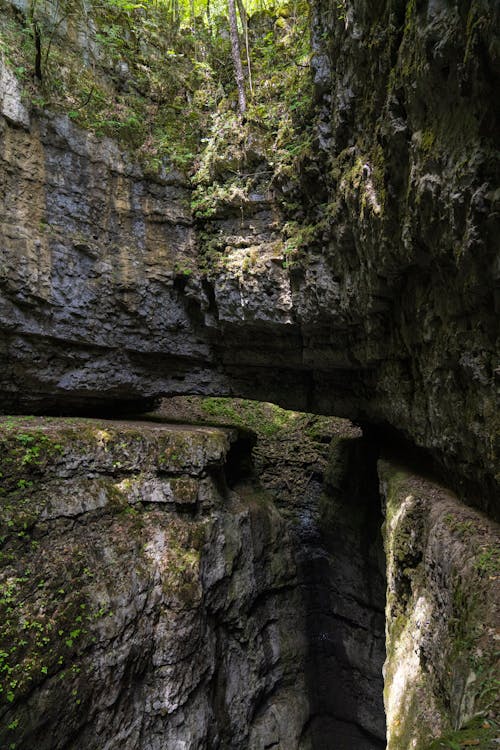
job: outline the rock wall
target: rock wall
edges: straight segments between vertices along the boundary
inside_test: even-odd
[[[381,533],[381,510],[376,471],[376,452],[357,428],[345,420],[284,411],[274,405],[223,399],[176,398],[163,401],[159,412],[164,419],[182,418],[202,423],[208,421],[222,425],[237,424],[255,431],[257,438],[252,453],[257,476],[288,525],[304,607],[303,625],[309,655],[304,668],[310,715],[303,732],[315,748],[330,748],[334,741],[336,750],[385,747],[382,668],[385,657],[385,566]]]
[[[496,319],[498,312],[498,102],[492,91],[500,84],[499,4],[491,2],[325,2],[313,4],[313,67],[317,105],[314,147],[300,165],[299,180],[281,186],[294,211],[275,212],[267,246],[262,240],[263,207],[255,200],[237,231],[219,216],[213,223],[226,242],[225,269],[215,280],[214,309],[218,310],[225,337],[218,343],[227,372],[244,383],[252,377],[257,396],[293,404],[304,393],[308,409],[322,413],[333,413],[396,429],[416,446],[423,447],[448,468],[448,481],[492,511],[497,504],[497,449],[494,436],[498,433],[498,341]],[[295,251],[285,254],[276,227],[286,219],[296,219]],[[287,391],[276,393],[276,382],[263,369],[273,358]],[[287,375],[290,368],[295,371],[293,382]],[[258,258],[249,263],[256,246]]]
[[[324,157],[322,174],[329,221],[318,248],[308,259],[298,307],[314,343],[323,331],[329,332],[320,344],[323,354],[315,360],[319,370],[329,348],[349,352],[350,360],[370,369],[374,379],[367,379],[366,414],[400,428],[417,444],[431,449],[458,472],[494,489],[495,459],[494,435],[498,429],[495,382],[498,353],[495,315],[498,310],[498,277],[496,239],[498,235],[498,102],[490,93],[499,84],[499,4],[492,2],[348,2],[318,2],[313,30],[314,67],[320,107],[319,146]],[[340,348],[335,340],[340,322]]]
[[[283,412],[270,405],[257,414],[265,435],[254,446],[255,470],[251,465],[249,434],[229,427],[165,423],[165,413],[207,421],[207,413],[174,400],[151,422],[9,417],[0,420],[2,490],[0,494],[0,743],[10,748],[221,748],[303,750],[379,750],[439,750],[443,743],[495,748],[498,737],[498,526],[436,484],[387,461],[376,462],[377,450],[347,422]],[[385,507],[383,555],[378,481]],[[263,420],[274,413],[275,423]]]
[[[189,208],[190,193],[180,175],[170,175],[155,182],[144,180],[142,173],[111,140],[99,139],[74,127],[66,116],[33,119],[29,131],[18,118],[14,126],[3,118],[1,126],[2,190],[5,209],[2,216],[1,304],[2,338],[2,404],[12,411],[19,399],[26,411],[42,399],[46,410],[53,401],[73,405],[133,400],[173,388],[171,378],[182,380],[188,375],[191,389],[203,388],[211,357],[207,344],[196,336],[183,297],[174,285],[177,271],[195,251]]]
[[[314,140],[293,177],[218,208],[209,218],[193,221],[190,183],[178,172],[148,176],[112,141],[81,131],[67,117],[28,106],[5,55],[0,58],[0,190],[5,209],[0,217],[0,407],[5,411],[88,411],[142,407],[162,394],[237,394],[322,413],[343,415],[403,436],[441,463],[465,500],[498,514],[496,490],[498,258],[498,162],[499,6],[492,1],[383,0],[372,2],[317,0],[313,9]],[[384,747],[381,684],[383,597],[373,453],[351,435],[338,440],[329,473],[296,461],[292,492],[277,453],[256,452],[261,480],[271,497],[251,480],[228,487],[241,470],[233,432],[120,423],[2,420],[2,424],[2,651],[2,742],[36,748],[188,747],[313,749],[335,740],[338,749]],[[380,471],[387,504],[386,549],[388,564],[386,702],[389,748],[434,748],[429,738],[494,746],[492,667],[497,573],[496,527],[437,487],[384,466]],[[207,267],[207,250],[215,239],[224,263]],[[253,141],[253,164],[264,173],[269,165]],[[293,254],[284,240],[284,226],[295,221]]]
[[[380,462],[381,490],[385,501],[386,517],[384,531],[388,578],[386,613],[387,653],[384,690],[387,721],[387,750],[436,750],[441,747],[476,746],[487,749],[495,747],[498,741],[499,700],[497,686],[498,664],[499,582],[499,527],[482,515],[464,506],[448,491],[391,463]]]
[[[209,220],[192,225],[189,184],[177,172],[147,178],[113,142],[79,131],[66,116],[28,111],[6,62],[2,60],[0,149],[5,210],[1,222],[1,402],[7,410],[87,409],[140,404],[165,393],[237,394],[392,427],[438,459],[458,485],[466,479],[471,496],[491,510],[495,504],[497,405],[495,386],[497,347],[495,318],[496,238],[498,231],[496,99],[492,94],[498,83],[498,5],[475,0],[448,7],[435,2],[316,3],[313,27],[314,70],[317,105],[315,146],[289,185],[278,181],[272,191],[252,193],[243,205],[226,206]],[[291,264],[283,241],[284,197],[298,207],[293,215],[303,244]],[[224,252],[224,267],[206,268],[206,245],[215,235]],[[266,161],[253,142],[253,159]]]
[[[154,423],[38,418],[5,418],[1,419],[2,523],[0,622],[0,744],[18,748],[152,748],[206,748],[307,750],[329,746],[333,736],[339,749],[375,750],[385,745],[381,671],[383,659],[383,584],[376,562],[368,563],[360,536],[380,551],[379,529],[366,521],[321,521],[315,488],[307,498],[281,496],[281,506],[241,468],[249,462],[235,430]],[[341,495],[343,503],[357,502],[371,518],[373,508],[361,494]],[[338,427],[340,439],[357,442],[347,425]],[[360,549],[353,555],[350,541]]]

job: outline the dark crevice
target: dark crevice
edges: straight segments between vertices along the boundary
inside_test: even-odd
[[[309,645],[309,656],[306,668],[306,679],[311,718],[304,731],[312,750],[330,750],[334,738],[336,750],[376,750],[385,746],[385,732],[382,667],[385,657],[384,619],[385,599],[385,582],[384,559],[381,531],[382,520],[376,464],[378,456],[378,447],[369,436],[339,442],[336,446],[335,469],[324,489],[318,535],[304,539],[301,554],[301,575],[305,601],[307,638]],[[356,620],[347,615],[355,597],[356,601]]]
[[[315,714],[310,717],[302,732],[302,737],[305,737],[312,732],[314,735],[314,724],[319,722],[331,725],[337,725],[335,750],[341,750],[344,748],[351,750],[364,750],[369,747],[384,749],[386,745],[384,740],[368,731],[360,724],[356,722],[347,722],[344,718],[331,714],[326,713],[324,714]],[[332,750],[331,742],[333,738],[333,734],[328,738],[319,740],[313,743],[314,750]],[[354,740],[356,734],[365,741],[362,747],[349,744]]]
[[[218,310],[215,292],[213,284],[205,278],[203,278],[202,283],[202,288],[206,296],[208,303],[208,308],[207,312],[212,315],[213,315],[216,320],[218,319]]]
[[[252,450],[256,442],[256,438],[255,434],[248,431],[240,431],[238,438],[232,444],[227,454],[224,469],[227,485],[230,489],[234,489],[237,484],[244,484],[251,481],[255,478],[255,472],[252,459]]]

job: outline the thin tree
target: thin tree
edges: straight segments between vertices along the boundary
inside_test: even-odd
[[[248,15],[243,3],[243,0],[237,0],[237,4],[240,17],[244,34],[246,54],[248,74],[248,78],[249,86],[251,97],[253,97],[253,88],[251,64],[250,55],[249,40],[248,27]]]
[[[239,108],[240,114],[244,114],[246,110],[246,99],[243,69],[241,60],[239,39],[236,13],[235,0],[228,0],[229,21],[232,56],[234,66],[236,83],[237,84]]]
[[[31,27],[35,49],[34,74],[36,79],[40,84],[42,81],[42,37],[39,23],[36,17],[37,13],[37,0],[31,0],[29,7],[28,16]]]

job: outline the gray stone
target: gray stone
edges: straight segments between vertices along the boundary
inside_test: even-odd
[[[30,124],[30,118],[28,110],[21,98],[21,88],[15,75],[9,68],[4,58],[0,54],[0,113],[13,125],[25,128],[29,128]]]

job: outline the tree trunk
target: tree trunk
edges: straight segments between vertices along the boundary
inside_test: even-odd
[[[41,36],[40,29],[37,21],[33,19],[33,30],[35,46],[35,77],[41,84],[42,80],[42,59]]]
[[[235,0],[228,0],[231,47],[236,81],[238,92],[239,112],[243,115],[246,110],[246,100],[243,71],[240,53],[240,49],[236,15]]]
[[[35,79],[40,83],[42,82],[42,44],[40,27],[36,18],[36,10],[37,0],[31,0],[28,12],[28,18],[31,26],[31,30],[35,47],[34,74]]]
[[[248,15],[245,8],[242,0],[237,0],[237,4],[240,17],[244,33],[246,54],[248,74],[248,80],[251,98],[253,98],[253,88],[251,64],[250,55],[249,43],[248,26]]]

